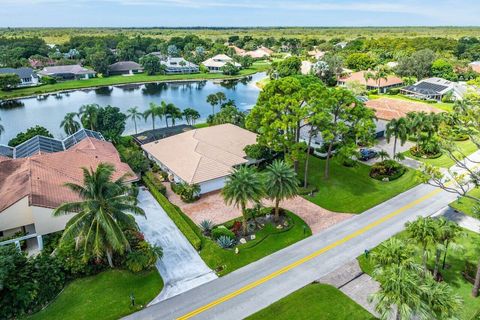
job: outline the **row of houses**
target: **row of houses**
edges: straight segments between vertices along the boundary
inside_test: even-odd
[[[236,52],[234,53],[240,56],[250,56],[251,58],[258,59],[262,59],[269,58],[274,52],[270,49],[266,47],[262,46],[261,46],[254,50],[248,51],[245,50],[233,45],[229,45],[229,48],[231,48]]]

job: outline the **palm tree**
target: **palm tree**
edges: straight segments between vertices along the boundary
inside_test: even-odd
[[[398,161],[401,161],[406,159],[405,155],[403,153],[399,152],[397,153],[395,153],[393,158]]]
[[[88,128],[91,130],[95,131],[97,126],[98,119],[98,115],[100,107],[98,104],[87,104],[89,105],[84,105],[80,107],[79,114],[81,122],[83,126]]]
[[[165,119],[165,124],[168,129],[168,109],[170,104],[168,104],[164,101],[161,102],[161,107],[160,112]]]
[[[211,94],[207,96],[206,102],[210,104],[212,107],[212,116],[216,115],[215,114],[215,106],[219,104],[218,98],[216,94]]]
[[[436,231],[435,227],[435,223],[434,219],[430,218],[418,217],[415,221],[411,222],[407,222],[406,228],[409,238],[421,246],[422,250],[422,254],[423,276],[425,277],[427,273],[427,248],[429,244],[433,243]]]
[[[372,254],[371,258],[375,265],[377,269],[381,269],[392,265],[403,266],[409,269],[415,270],[418,266],[415,262],[415,252],[414,248],[407,243],[397,238],[393,237],[380,244]]]
[[[147,117],[151,117],[152,121],[152,129],[155,130],[155,118],[158,117],[161,119],[162,117],[162,108],[154,103],[152,101],[149,105],[149,108],[143,112],[143,116],[145,120],[145,121],[149,118]]]
[[[1,135],[4,131],[4,127],[0,124],[0,137]],[[1,117],[0,120],[1,122]]]
[[[378,93],[380,94],[380,84],[382,79],[386,81],[388,80],[388,71],[385,67],[385,66],[380,65],[375,68],[374,72],[368,72],[364,73],[364,77],[367,84],[369,79],[372,79],[376,81]]]
[[[267,197],[275,202],[275,221],[278,221],[279,217],[279,206],[281,201],[296,196],[298,193],[299,182],[296,176],[296,173],[293,168],[288,165],[283,161],[279,160],[275,160],[271,164],[267,166],[265,174],[265,190]]]
[[[384,150],[379,150],[381,151],[377,151],[379,152],[377,153],[381,160],[381,161],[385,161],[384,160],[389,158],[391,156]]]
[[[187,122],[188,125],[195,125],[196,120],[200,118],[200,115],[198,111],[192,108],[185,108],[183,112],[183,116]]]
[[[136,198],[129,194],[127,185],[125,183],[126,175],[114,181],[112,179],[115,169],[111,164],[101,163],[96,170],[83,168],[84,181],[82,186],[71,182],[65,184],[68,188],[78,195],[81,200],[76,202],[64,203],[54,210],[53,215],[58,216],[69,214],[73,212],[78,212],[67,224],[60,241],[65,242],[76,240],[77,248],[83,247],[83,257],[85,261],[91,256],[100,259],[106,255],[109,265],[113,267],[112,257],[114,253],[123,253],[130,250],[130,245],[121,228],[131,227],[135,224],[128,213],[144,215],[144,211],[136,205]]]
[[[264,190],[263,182],[260,176],[252,167],[242,166],[232,172],[233,173],[228,177],[224,187],[222,190],[222,194],[227,205],[231,205],[232,204],[241,210],[243,218],[243,232],[245,236],[247,233],[247,222],[248,216],[246,209],[248,202],[258,202],[263,198]]]
[[[74,112],[70,112],[65,115],[65,116],[60,125],[60,127],[64,129],[64,130],[67,135],[71,135],[78,131],[81,127],[81,124],[74,118],[77,118],[78,114]]]
[[[456,319],[463,304],[462,298],[445,282],[436,282],[430,275],[426,280],[424,284],[422,284],[420,289],[423,293],[423,299],[427,306],[427,309],[429,314],[428,319]]]
[[[166,119],[170,118],[172,126],[176,125],[175,124],[175,120],[177,119],[180,120],[183,118],[183,114],[181,110],[172,103],[170,103],[166,105],[165,114]]]
[[[138,111],[138,107],[136,106],[128,109],[127,110],[127,118],[131,118],[134,123],[135,131],[136,135],[138,133],[137,128],[137,120],[139,120],[143,118],[143,114],[142,113]]]
[[[401,118],[397,119],[392,119],[386,126],[386,139],[389,144],[392,136],[394,137],[393,156],[397,155],[396,154],[397,140],[400,140],[400,144],[403,146],[406,141],[408,137],[408,132],[407,123],[405,119],[406,118]]]

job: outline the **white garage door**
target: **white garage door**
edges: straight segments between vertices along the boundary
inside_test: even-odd
[[[225,177],[220,177],[222,178],[219,178],[207,181],[200,184],[201,190],[200,194],[201,193],[202,194],[217,190],[222,189],[225,183]]]

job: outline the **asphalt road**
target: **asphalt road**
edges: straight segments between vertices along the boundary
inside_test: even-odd
[[[262,309],[280,299],[327,274],[363,253],[365,249],[370,249],[402,230],[406,221],[414,220],[418,215],[427,216],[435,213],[457,198],[455,195],[428,185],[419,185],[363,213],[304,240],[233,272],[182,294],[161,302],[127,317],[129,319],[241,319]]]

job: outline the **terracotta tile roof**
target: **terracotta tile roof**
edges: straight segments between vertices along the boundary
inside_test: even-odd
[[[54,208],[65,202],[79,200],[77,195],[64,186],[67,181],[79,184],[83,183],[83,174],[82,167],[95,168],[101,163],[109,163],[114,165],[116,169],[114,180],[127,173],[131,175],[126,180],[134,182],[137,178],[127,164],[121,162],[120,158],[115,148],[111,143],[91,138],[86,138],[68,150],[55,153],[40,154],[27,158],[12,159],[8,158],[0,158],[0,212],[4,210],[28,195],[30,206]]]
[[[239,165],[247,162],[246,156],[243,150],[245,146],[256,143],[256,134],[231,124],[224,124],[215,126],[198,129],[193,130],[143,145],[142,148],[167,167],[179,177],[187,183],[199,183],[229,175],[233,166]]]
[[[432,112],[437,113],[443,112],[435,107],[427,104],[411,101],[407,101],[398,99],[382,98],[378,99],[373,99],[366,102],[366,106],[375,110],[377,118],[385,120],[389,120],[396,119],[403,117],[409,112],[416,111],[418,112],[423,111],[428,113]]]
[[[364,74],[368,71],[358,71],[360,72],[355,72],[340,78],[339,81],[342,82],[350,82],[357,81],[364,85],[367,85],[373,87],[378,87],[377,81],[373,79],[368,79],[368,83],[365,79]],[[403,83],[402,79],[392,75],[387,76],[387,80],[383,79],[380,80],[380,87],[392,86],[393,85],[399,85]]]

